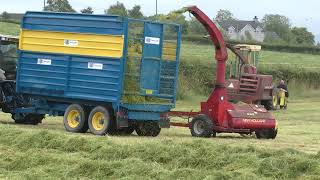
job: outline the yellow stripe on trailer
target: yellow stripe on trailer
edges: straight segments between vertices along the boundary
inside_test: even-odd
[[[162,58],[165,60],[170,60],[175,61],[176,59],[176,49],[177,47],[176,42],[164,41],[163,46],[163,53]]]
[[[19,49],[22,50],[41,52],[54,53],[58,53],[80,55],[108,57],[118,58],[122,57],[123,53],[124,40],[124,36],[108,35],[86,34],[63,32],[35,31],[27,30],[23,29],[20,34],[20,38]]]

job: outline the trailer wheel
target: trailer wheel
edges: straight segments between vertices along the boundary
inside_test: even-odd
[[[108,134],[115,136],[122,136],[131,135],[134,131],[135,130],[134,127],[130,127],[132,126],[124,128],[113,130],[108,132]]]
[[[194,117],[191,123],[191,132],[192,136],[197,137],[204,137],[208,138],[212,136],[211,135],[215,136],[216,134],[213,130],[213,122],[207,116],[203,115],[199,115],[199,116]]]
[[[277,135],[278,130],[276,129],[261,129],[263,130],[259,130],[255,131],[256,137],[259,139],[275,139]]]
[[[130,126],[131,127],[124,128],[123,131],[125,134],[126,135],[130,135],[134,132],[135,128]]]
[[[89,127],[90,130],[93,134],[102,136],[107,134],[110,126],[111,118],[109,111],[104,107],[100,106],[98,106],[91,110],[88,121]]]
[[[86,111],[84,109],[81,105],[76,104],[72,104],[68,106],[69,107],[65,110],[64,117],[64,125],[66,130],[70,132],[80,133],[84,133],[88,130],[87,115]]]
[[[144,121],[142,122],[137,122],[135,129],[136,133],[140,136],[150,136],[155,137],[159,135],[161,131],[161,129],[157,121]]]
[[[25,116],[21,116],[21,118],[17,119],[15,116],[15,114],[12,114],[12,118],[15,122],[15,123],[19,124],[23,124],[36,125],[40,123],[42,123],[42,121],[45,117],[45,115],[43,114],[26,114]]]

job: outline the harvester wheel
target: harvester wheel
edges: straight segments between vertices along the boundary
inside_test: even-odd
[[[256,137],[259,139],[275,139],[277,135],[277,129],[261,129],[263,130],[259,130],[255,131]]]
[[[87,115],[86,111],[84,109],[81,105],[77,104],[72,104],[68,106],[69,107],[65,110],[64,117],[64,125],[66,130],[70,132],[80,133],[84,133],[88,130]]]
[[[89,127],[90,130],[93,134],[102,136],[107,134],[110,127],[111,117],[109,112],[107,108],[100,106],[98,106],[91,110],[88,121]]]
[[[39,125],[37,124],[42,123],[42,121],[45,117],[45,115],[43,114],[26,114],[25,116],[21,116],[21,118],[17,119],[13,113],[12,115],[12,119],[14,119],[15,123],[20,124]]]
[[[197,137],[204,137],[208,138],[212,136],[211,135],[215,136],[216,134],[213,130],[213,124],[212,120],[207,117],[208,116],[203,115],[199,115],[199,116],[194,117],[191,123],[191,132],[192,136]]]
[[[161,131],[161,127],[160,129],[159,124],[157,121],[143,121],[141,122],[137,122],[135,129],[136,133],[140,136],[150,136],[155,137],[159,135]]]

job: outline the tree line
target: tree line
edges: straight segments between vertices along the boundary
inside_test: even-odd
[[[266,33],[265,42],[268,43],[286,44],[299,45],[314,45],[315,41],[315,36],[304,27],[293,27],[289,18],[285,16],[277,14],[267,14],[262,18],[261,24],[266,32],[273,32],[277,34],[279,38],[276,38],[269,33]],[[117,2],[105,10],[105,14],[117,15],[125,17],[129,17],[139,19],[144,19],[157,20],[167,22],[173,22],[182,25],[184,35],[195,35],[204,36],[207,34],[206,31],[200,23],[194,18],[188,19],[182,14],[171,16],[164,14],[160,14],[156,16],[145,16],[141,10],[141,5],[134,5],[131,9],[127,9],[124,4],[120,2]],[[76,12],[71,5],[68,0],[47,0],[44,9],[45,11],[64,12]],[[236,20],[236,17],[234,17],[233,13],[228,10],[218,10],[216,17],[212,20]],[[80,13],[93,14],[94,12],[93,7],[87,7],[80,10]],[[2,15],[2,19],[8,18],[8,13],[3,11]],[[226,32],[222,29],[224,35],[226,36]]]

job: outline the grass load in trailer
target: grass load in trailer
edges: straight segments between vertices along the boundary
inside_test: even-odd
[[[136,130],[137,134],[143,136],[156,136],[160,133],[161,127],[169,127],[169,120],[165,114],[175,107],[176,97],[176,87],[178,76],[181,29],[179,25],[124,18],[116,16],[76,14],[45,12],[27,12],[23,19],[19,45],[19,57],[17,67],[16,92],[20,94],[13,92],[7,96],[20,98],[12,98],[6,111],[11,113],[16,122],[31,122],[35,124],[41,122],[45,114],[57,116],[64,116],[64,123],[66,130],[73,132],[85,132],[89,129],[93,134],[102,135],[109,133],[124,133],[129,134]],[[25,102],[17,105],[15,99]]]

